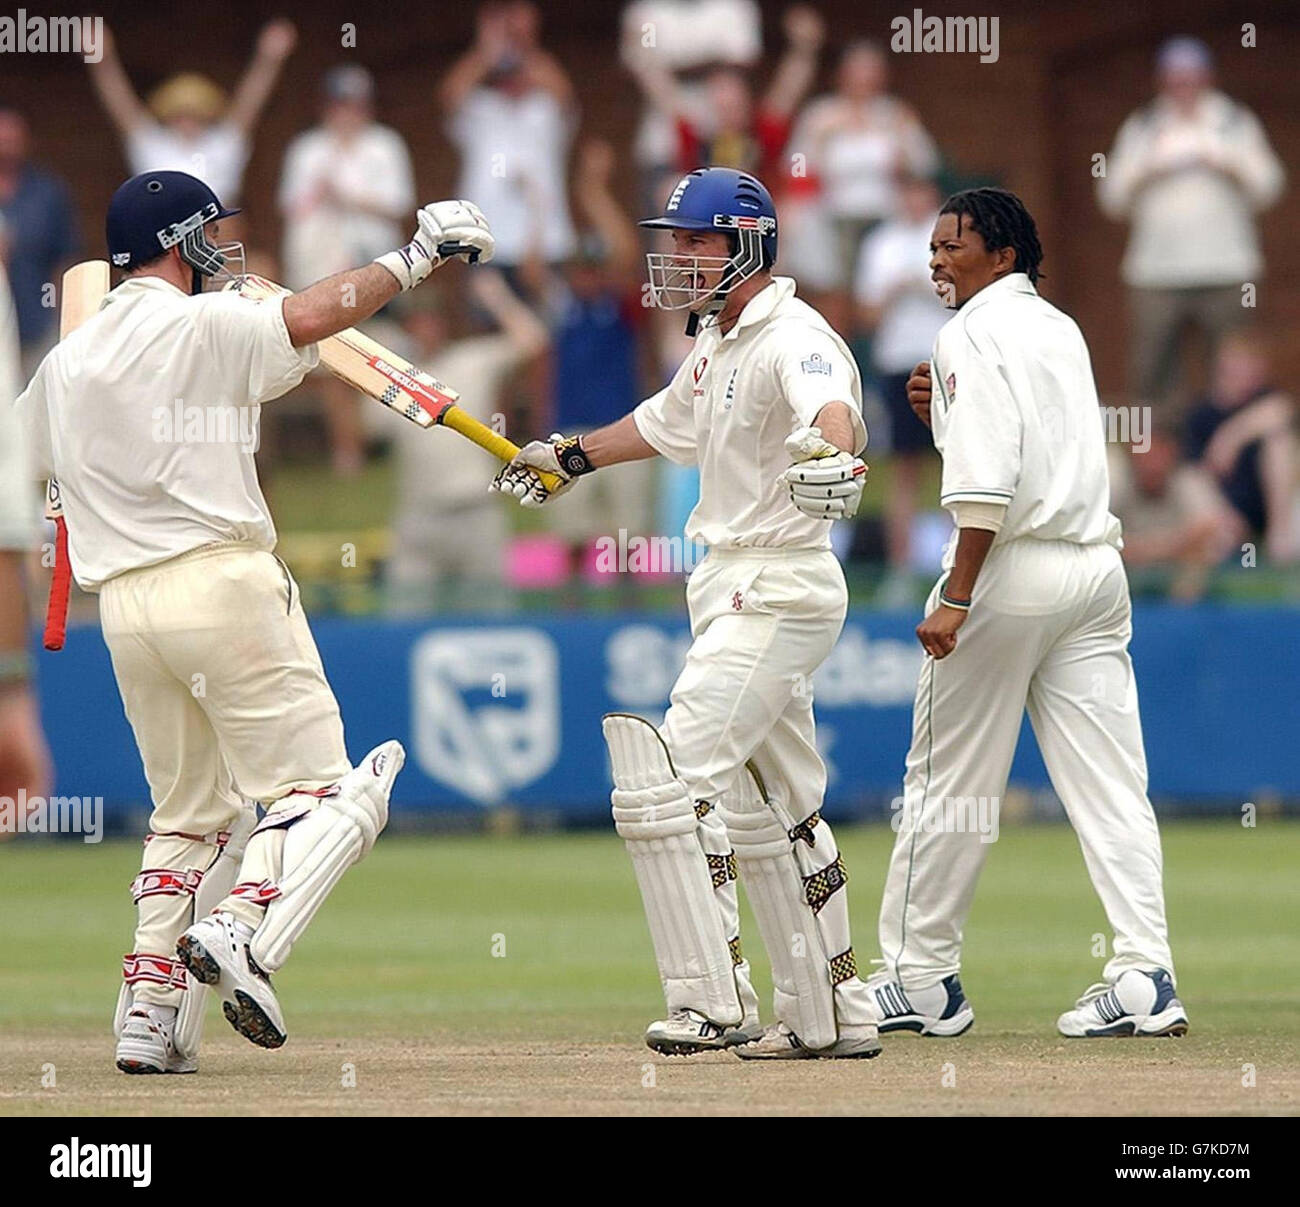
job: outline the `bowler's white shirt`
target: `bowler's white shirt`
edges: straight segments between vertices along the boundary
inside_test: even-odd
[[[777,276],[747,303],[734,327],[724,336],[712,321],[702,326],[691,352],[666,388],[637,406],[632,415],[642,437],[666,458],[700,468],[700,498],[687,523],[686,536],[711,548],[750,547],[828,549],[830,523],[801,514],[791,503],[787,487],[777,480],[791,463],[783,441],[797,428],[809,426],[826,403],[839,400],[851,409],[855,431],[855,453],[865,448],[868,436],[861,418],[861,387],[857,367],[846,345],[819,313],[795,296],[795,281]]]
[[[933,351],[931,420],[935,446],[943,457],[940,505],[950,508],[957,502],[1006,503],[1008,510],[995,544],[1023,537],[1120,546],[1120,523],[1109,511],[1109,486],[1104,428],[1086,344],[1076,322],[1039,296],[1025,273],[1011,273],[976,293],[938,333]],[[956,545],[953,540],[945,564],[950,566]]]
[[[107,295],[100,311],[47,354],[17,405],[30,437],[37,475],[59,480],[68,531],[71,568],[80,587],[91,590],[124,571],[162,562],[201,546],[218,542],[243,542],[267,552],[275,547],[275,529],[256,476],[254,449],[238,439],[197,438],[199,427],[176,429],[176,415],[197,416],[204,433],[237,433],[257,430],[260,405],[291,390],[319,362],[316,347],[293,348],[279,302],[255,303],[228,292],[191,297],[157,277],[130,278]]]

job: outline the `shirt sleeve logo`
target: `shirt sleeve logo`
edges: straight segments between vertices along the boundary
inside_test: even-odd
[[[832,376],[832,365],[818,353],[814,353],[800,363],[803,374],[810,374],[814,373]]]

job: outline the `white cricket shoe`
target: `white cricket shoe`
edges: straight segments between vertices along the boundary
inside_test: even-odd
[[[751,1060],[868,1059],[875,1058],[881,1050],[877,1027],[872,1024],[840,1027],[840,1038],[830,1047],[819,1049],[807,1048],[783,1022],[767,1028],[760,1039],[734,1048],[735,1054],[742,1059]]]
[[[234,1029],[258,1046],[274,1049],[282,1046],[287,1037],[283,1015],[269,978],[254,962],[248,950],[254,930],[223,910],[209,915],[189,927],[177,941],[178,957],[191,976],[201,983],[213,987],[221,998],[223,1013]]]
[[[900,1031],[912,1031],[924,1036],[953,1037],[961,1035],[974,1024],[973,1008],[965,997],[958,974],[952,974],[934,986],[909,993],[897,980],[891,979],[887,972],[878,972],[866,982],[879,1015],[879,1032],[883,1034]]]
[[[1075,1007],[1058,1018],[1058,1030],[1063,1036],[1075,1038],[1089,1037],[1182,1036],[1189,1030],[1186,1011],[1176,995],[1170,974],[1164,970],[1151,971],[1131,969],[1124,972],[1113,984],[1101,983],[1091,986],[1077,1002]]]
[[[756,1018],[746,1019],[738,1026],[726,1026],[714,1023],[701,1013],[690,1009],[679,1009],[671,1013],[667,1019],[651,1023],[643,1036],[648,1047],[665,1055],[687,1055],[707,1051],[720,1051],[749,1042],[762,1035],[762,1027]]]
[[[132,1006],[125,1016],[116,1049],[116,1067],[126,1074],[192,1073],[197,1071],[197,1060],[181,1057],[175,1047],[174,1036],[176,1009],[142,1003]]]

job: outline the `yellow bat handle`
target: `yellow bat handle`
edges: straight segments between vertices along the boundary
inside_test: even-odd
[[[515,444],[479,421],[459,407],[450,404],[443,412],[439,422],[486,450],[503,463],[509,463],[521,451]],[[564,480],[553,474],[538,470],[538,476],[549,491],[562,486]]]

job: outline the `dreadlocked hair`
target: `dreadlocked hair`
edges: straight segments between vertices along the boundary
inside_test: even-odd
[[[957,215],[959,224],[963,215],[968,218],[971,229],[979,233],[990,252],[1009,247],[1015,251],[1015,271],[1027,273],[1030,282],[1037,282],[1043,254],[1035,222],[1021,200],[1011,192],[996,188],[976,188],[951,195],[941,208],[940,213]]]

